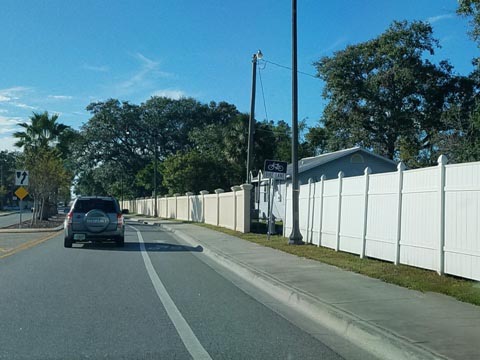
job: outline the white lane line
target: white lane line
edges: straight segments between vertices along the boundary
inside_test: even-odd
[[[133,226],[129,226],[136,231],[140,244],[141,253],[146,267],[147,272],[156,291],[158,296],[162,303],[167,313],[175,327],[180,337],[193,359],[211,360],[211,358],[207,351],[205,350],[180,312],[171,298],[155,270],[151,262],[149,255],[145,248],[144,241],[141,232]]]

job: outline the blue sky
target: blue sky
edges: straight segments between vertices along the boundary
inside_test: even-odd
[[[249,112],[251,84],[251,57],[260,48],[266,60],[289,67],[291,63],[291,2],[274,0],[202,0],[76,0],[1,0],[0,22],[2,30],[0,42],[0,149],[13,149],[12,131],[18,130],[17,123],[27,121],[33,111],[59,113],[59,121],[77,129],[90,118],[85,108],[90,102],[115,98],[139,104],[154,95],[174,97],[191,96],[203,102],[226,101],[234,104],[243,112]],[[441,45],[434,60],[448,59],[459,74],[468,74],[472,69],[471,60],[479,51],[467,35],[468,21],[455,15],[457,0],[338,0],[334,1],[298,0],[298,69],[315,75],[312,63],[323,56],[330,55],[348,45],[366,41],[382,33],[395,20],[429,20]],[[291,71],[268,63],[261,65],[257,85],[256,118],[291,121]],[[321,97],[322,81],[300,73],[299,78],[299,119],[306,119],[309,125],[314,126],[322,114],[324,103]]]

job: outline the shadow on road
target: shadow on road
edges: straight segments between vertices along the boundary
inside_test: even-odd
[[[74,244],[73,248],[88,250],[98,250],[117,251],[134,252],[138,252],[142,251],[141,244],[137,243],[125,242],[124,247],[117,247],[115,243],[95,243],[80,243]],[[203,247],[200,246],[194,247],[182,245],[166,243],[144,243],[145,249],[149,252],[203,252]]]

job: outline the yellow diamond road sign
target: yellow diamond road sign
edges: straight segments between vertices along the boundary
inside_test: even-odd
[[[15,192],[15,195],[22,200],[28,195],[28,191],[23,187],[19,187]]]

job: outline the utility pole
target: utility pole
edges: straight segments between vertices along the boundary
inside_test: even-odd
[[[297,0],[292,0],[292,200],[293,222],[292,231],[289,238],[289,245],[299,245],[304,244],[302,236],[299,229],[299,194],[298,171],[298,94],[297,61]]]
[[[249,119],[248,136],[247,164],[246,175],[246,184],[251,182],[250,176],[250,172],[252,167],[253,157],[254,138],[255,110],[256,86],[256,76],[257,60],[262,58],[263,56],[262,52],[259,49],[258,52],[253,55],[252,60],[252,79],[251,100],[250,115]]]

